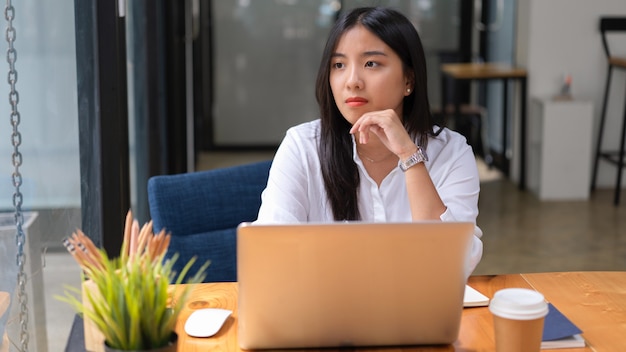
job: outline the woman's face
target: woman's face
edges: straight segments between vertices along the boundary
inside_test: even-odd
[[[340,38],[331,59],[329,82],[336,105],[346,120],[353,124],[366,112],[389,109],[393,109],[401,119],[402,111],[403,98],[411,93],[413,89],[412,82],[405,74],[402,62],[398,55],[378,37],[361,25],[357,25],[343,34]]]

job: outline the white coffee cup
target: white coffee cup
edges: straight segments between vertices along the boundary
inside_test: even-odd
[[[494,323],[496,346],[496,352],[521,352],[540,351],[540,347],[542,338],[544,319],[548,312],[548,306],[542,294],[533,290],[521,288],[508,288],[497,291],[490,302],[489,308],[494,317]]]

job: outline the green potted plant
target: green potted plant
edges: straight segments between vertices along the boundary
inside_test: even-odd
[[[89,321],[103,336],[105,351],[176,351],[177,336],[175,332],[177,318],[193,286],[189,285],[180,285],[196,258],[191,259],[180,273],[175,273],[172,268],[177,255],[168,260],[164,259],[171,236],[163,231],[156,235],[152,233],[152,223],[145,224],[140,230],[137,221],[132,219],[132,213],[128,212],[123,244],[118,258],[110,258],[105,251],[97,248],[90,239],[79,230],[64,240],[64,244],[80,265],[86,280],[82,292],[76,288],[69,288],[59,299],[68,303],[84,317],[87,330]],[[199,283],[204,279],[208,261],[186,283]]]

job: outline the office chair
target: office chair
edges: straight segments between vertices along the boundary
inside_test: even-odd
[[[599,159],[603,159],[612,164],[617,166],[617,176],[614,194],[614,205],[619,205],[620,199],[622,173],[624,166],[624,161],[626,134],[626,104],[622,123],[622,127],[620,144],[618,150],[602,150],[602,143],[609,93],[611,82],[612,72],[614,68],[626,71],[626,56],[620,57],[612,55],[608,45],[607,35],[620,32],[626,35],[626,17],[600,17],[600,29],[604,51],[607,59],[608,67],[606,82],[596,148],[591,187],[591,191],[595,191]]]
[[[204,282],[237,282],[236,255],[236,228],[242,222],[256,220],[261,202],[260,196],[267,183],[271,161],[263,161],[237,166],[182,174],[153,176],[148,180],[148,195],[150,212],[155,234],[164,229],[172,234],[166,258],[170,258],[176,253],[180,254],[173,268],[178,273],[193,256],[198,257],[189,274],[193,275],[207,260],[211,262],[207,270]]]

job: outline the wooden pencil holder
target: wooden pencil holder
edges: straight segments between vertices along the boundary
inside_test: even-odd
[[[0,318],[5,314],[9,314],[7,312],[9,306],[10,300],[10,296],[8,292],[0,292]],[[0,337],[0,352],[8,352],[9,348],[9,344],[8,335],[5,329],[4,335]]]
[[[85,350],[92,352],[104,352],[104,336],[92,320],[85,315],[83,315],[84,326],[84,330]],[[82,282],[82,300],[86,309],[91,309],[91,305],[87,297],[87,291],[89,291],[91,295],[97,294],[97,288],[94,282],[88,279]]]

